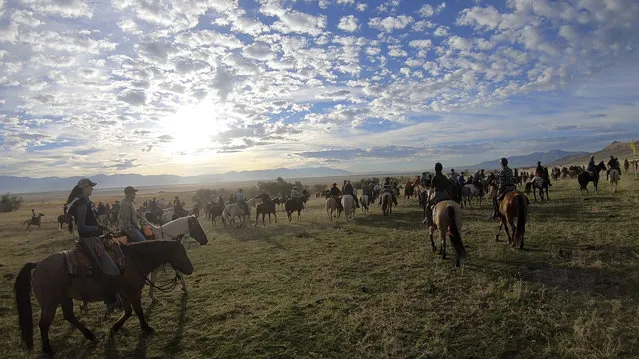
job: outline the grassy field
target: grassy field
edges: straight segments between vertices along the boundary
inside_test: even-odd
[[[187,296],[179,291],[160,295],[161,303],[153,304],[145,297],[146,316],[158,332],[152,337],[142,337],[136,317],[132,317],[113,340],[104,339],[98,346],[88,342],[58,314],[50,333],[53,347],[61,358],[497,358],[639,358],[639,210],[639,180],[624,174],[619,193],[609,194],[607,184],[602,182],[600,195],[580,196],[576,180],[556,182],[550,191],[551,201],[532,203],[525,250],[515,250],[493,240],[498,224],[487,220],[489,208],[465,210],[462,235],[469,254],[461,269],[454,268],[454,253],[449,245],[449,260],[442,260],[430,250],[426,231],[420,224],[421,212],[414,201],[402,205],[389,217],[383,217],[376,206],[367,218],[360,215],[347,225],[343,219],[330,223],[323,210],[323,201],[313,200],[300,221],[289,222],[280,210],[278,224],[234,229],[204,225],[210,239],[209,246],[190,245],[188,251],[196,270],[187,280],[191,290]],[[70,234],[56,231],[55,221],[63,199],[34,195],[19,213],[0,214],[0,344],[3,358],[31,357],[20,348],[12,286],[19,268],[26,262],[74,246]],[[102,336],[118,316],[102,320],[104,306],[96,302],[79,318],[93,331]],[[42,229],[29,232],[21,229],[20,222],[29,217],[32,206],[48,215]],[[37,318],[40,311],[34,301],[37,354],[40,346]],[[95,194],[95,200],[116,199]],[[149,190],[140,199],[154,195]]]

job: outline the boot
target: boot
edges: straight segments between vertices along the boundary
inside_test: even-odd
[[[422,223],[426,225],[427,227],[431,227],[432,225],[432,209],[429,204],[426,209],[425,219],[424,219]]]
[[[116,288],[116,278],[111,277],[107,277],[104,281],[104,290],[103,292],[104,302],[106,305],[106,309],[108,315],[118,309],[122,309],[122,303],[121,299],[118,294]]]

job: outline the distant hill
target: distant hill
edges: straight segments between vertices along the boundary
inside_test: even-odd
[[[100,189],[113,188],[123,188],[128,185],[137,186],[157,186],[168,185],[205,184],[224,182],[257,181],[262,180],[273,180],[278,177],[287,178],[303,178],[337,176],[345,176],[351,173],[347,171],[326,167],[308,167],[304,168],[282,168],[266,170],[231,172],[216,174],[184,177],[172,175],[152,175],[148,176],[135,174],[101,175],[88,176],[94,181],[98,183]],[[0,176],[0,193],[30,193],[69,190],[74,186],[81,177],[69,177],[65,178],[55,177],[36,178],[7,176]]]
[[[629,142],[614,141],[601,150],[593,153],[582,153],[558,159],[547,165],[552,166],[586,165],[588,163],[590,155],[594,155],[597,163],[602,160],[606,163],[610,156],[613,155],[623,162],[625,158],[632,159],[634,155]]]
[[[584,152],[574,152],[559,150],[552,150],[548,152],[537,152],[521,156],[514,156],[508,157],[509,167],[512,168],[527,168],[536,166],[537,161],[541,161],[544,166],[547,166],[548,164],[566,157],[577,156],[584,156],[588,154]],[[470,166],[458,167],[461,169],[485,169],[487,170],[499,168],[499,163],[500,159],[496,159],[491,161],[487,161],[474,165]]]

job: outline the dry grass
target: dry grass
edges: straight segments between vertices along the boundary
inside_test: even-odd
[[[625,174],[618,194],[609,194],[605,182],[599,195],[581,198],[576,181],[559,181],[550,189],[551,202],[533,203],[525,251],[514,250],[493,241],[497,225],[486,220],[488,208],[465,210],[463,233],[469,254],[464,266],[455,270],[453,259],[441,260],[431,251],[416,203],[403,204],[391,217],[382,217],[377,206],[369,217],[359,215],[352,223],[328,223],[321,201],[313,201],[299,222],[287,223],[284,213],[278,211],[280,223],[265,227],[232,229],[214,228],[205,223],[211,242],[203,248],[193,244],[188,251],[197,271],[187,279],[191,289],[188,297],[178,292],[161,295],[161,303],[154,305],[145,299],[146,315],[158,332],[151,338],[142,337],[135,317],[129,320],[120,334],[93,347],[58,314],[51,332],[52,344],[63,358],[88,357],[123,358],[572,358],[635,358],[639,356],[639,270],[639,237],[637,233],[638,182]],[[70,235],[56,231],[54,222],[62,199],[39,198],[40,203],[27,204],[22,212],[0,215],[0,279],[3,285],[0,291],[0,345],[4,350],[3,357],[26,357],[19,344],[12,284],[21,264],[73,246]],[[95,303],[80,319],[101,336],[117,317],[102,322],[103,304]],[[29,216],[31,206],[48,214],[43,229],[26,233],[18,223]],[[39,335],[36,327],[36,346],[39,350]],[[150,189],[142,197],[154,195]]]

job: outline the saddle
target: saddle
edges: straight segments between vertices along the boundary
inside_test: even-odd
[[[68,275],[83,278],[94,277],[100,273],[93,266],[83,247],[77,242],[76,249],[72,250],[64,251]],[[110,237],[99,237],[103,242],[106,250],[122,273],[126,266],[125,257],[120,247],[120,245],[129,243],[126,236]]]

